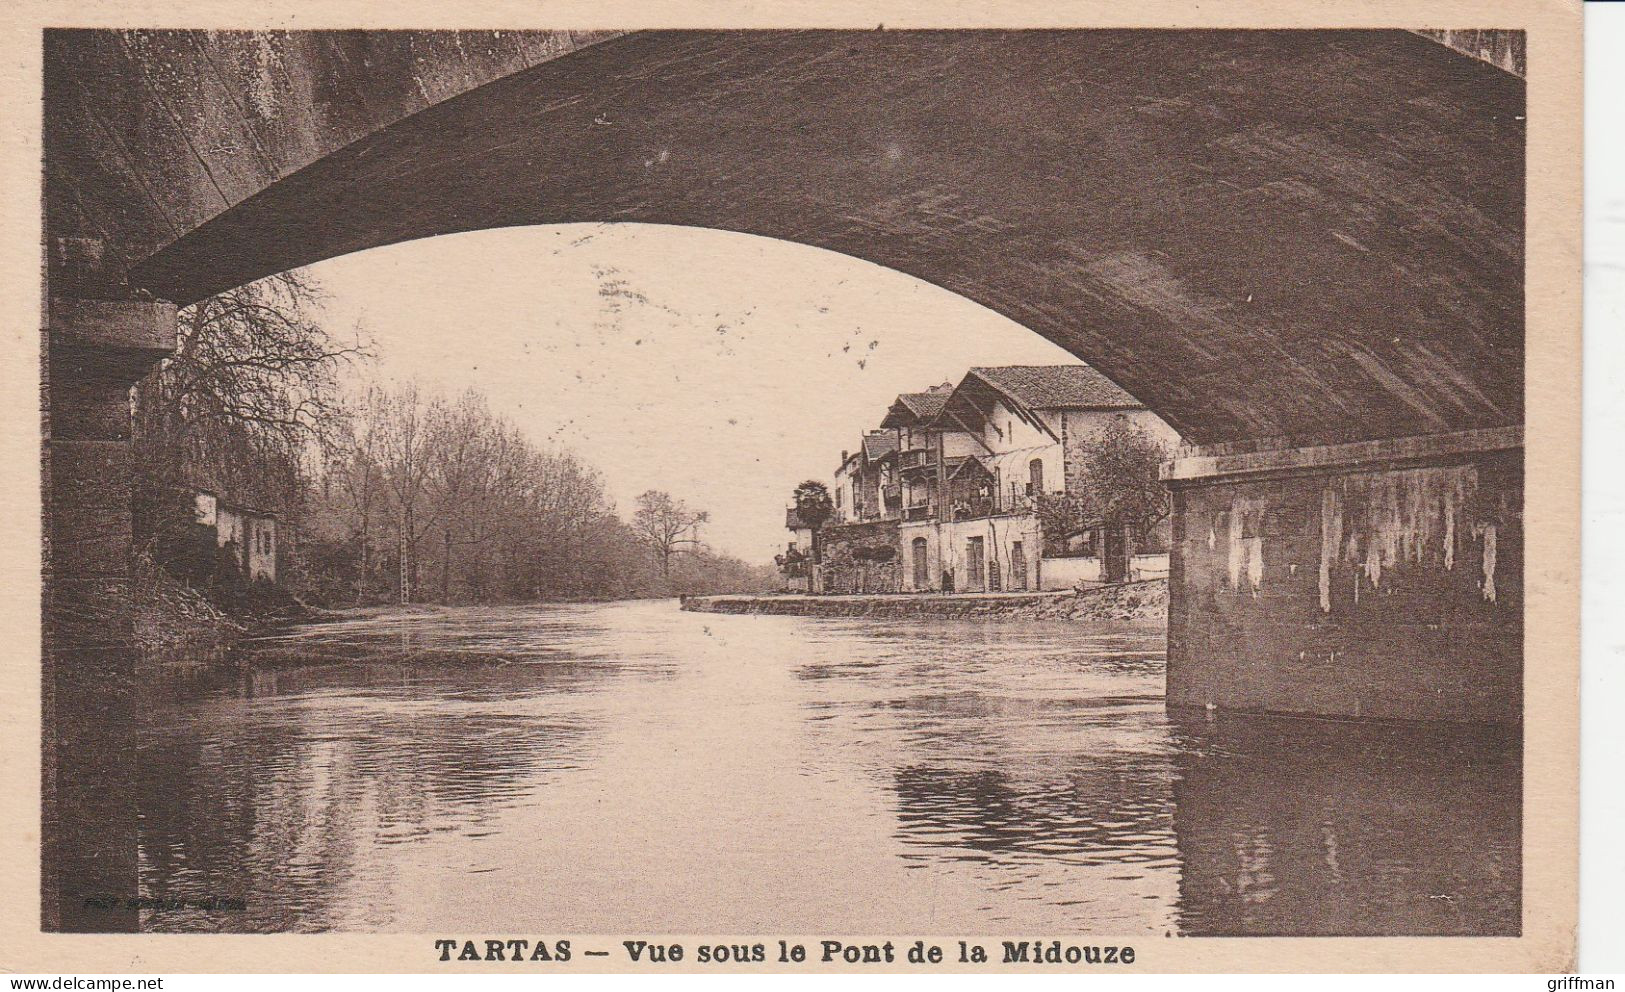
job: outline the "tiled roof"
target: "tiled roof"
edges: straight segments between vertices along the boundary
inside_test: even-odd
[[[881,424],[883,428],[910,427],[928,422],[939,414],[953,391],[953,384],[945,382],[922,392],[903,393],[898,395]]]
[[[979,367],[971,369],[971,373],[1030,409],[1076,409],[1142,407],[1140,402],[1089,365]]]
[[[864,455],[867,460],[874,461],[893,453],[898,449],[898,443],[896,435],[888,430],[866,434],[863,439],[863,447]]]
[[[940,413],[948,398],[949,393],[932,391],[921,393],[907,393],[899,395],[898,402],[903,404],[921,420],[927,420],[934,417]]]

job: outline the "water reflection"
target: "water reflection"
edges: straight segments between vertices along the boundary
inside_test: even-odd
[[[1183,930],[1190,933],[1324,935],[1385,933],[1517,935],[1520,931],[1521,758],[1519,742],[1513,734],[1407,726],[1320,724],[1304,721],[1230,718],[1212,722],[1188,718],[1177,724],[1177,776],[1173,782],[1174,822],[1182,868],[1180,887]]]
[[[146,929],[320,930],[390,926],[395,911],[379,897],[415,898],[399,889],[398,861],[382,849],[418,844],[441,835],[478,839],[501,809],[525,806],[533,792],[580,765],[593,726],[590,718],[543,703],[618,677],[663,678],[663,666],[647,656],[596,657],[556,646],[570,640],[603,643],[602,631],[589,623],[530,623],[544,638],[525,645],[514,635],[527,625],[523,616],[474,611],[451,620],[441,612],[313,626],[250,644],[242,671],[161,689],[149,703],[153,714],[139,752],[143,898],[165,903],[145,916]]]
[[[899,836],[904,844],[943,856],[977,860],[1019,860],[1101,865],[1127,865],[1154,862],[1171,863],[1175,852],[1170,806],[1150,780],[1158,776],[1113,761],[1078,769],[1056,780],[1024,781],[1000,770],[961,772],[946,769],[906,768],[897,772],[896,788],[899,804]],[[924,859],[927,853],[911,853],[911,858]]]
[[[350,930],[979,932],[1006,927],[1034,933],[1516,933],[1520,781],[1517,742],[1467,735],[1287,721],[1170,719],[1162,706],[1162,638],[1155,630],[1053,624],[891,623],[684,614],[661,602],[578,608],[426,611],[308,626],[254,645],[242,673],[152,694],[139,755],[143,895],[172,901],[144,917],[154,930]]]

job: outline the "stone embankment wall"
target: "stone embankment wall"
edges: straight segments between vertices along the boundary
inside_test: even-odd
[[[1039,595],[961,595],[907,594],[863,596],[809,596],[793,595],[684,597],[681,609],[694,612],[885,618],[925,617],[1092,621],[1166,622],[1167,613],[1167,580],[1157,579],[1081,591]]]

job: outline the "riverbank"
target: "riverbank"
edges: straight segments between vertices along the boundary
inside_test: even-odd
[[[212,595],[172,576],[146,560],[138,560],[135,569],[136,580],[133,591],[134,634],[138,668],[146,672],[182,676],[226,663],[236,645],[244,639],[282,625],[315,618],[313,612],[279,589],[247,586],[214,590]]]
[[[683,597],[680,608],[689,612],[847,617],[915,617],[992,618],[1022,620],[1125,621],[1165,624],[1167,616],[1167,579],[1155,579],[1074,591],[936,594],[814,595],[795,594]]]
[[[377,618],[418,614],[428,616],[470,606],[592,605],[619,601],[597,597],[564,597],[547,601],[464,604],[416,603],[371,603],[338,607],[307,604],[280,587],[262,585],[200,588],[176,578],[144,559],[136,563],[137,581],[134,588],[135,642],[141,670],[154,674],[186,676],[230,662],[232,650],[241,642],[291,625],[364,621]]]
[[[232,616],[201,592],[151,566],[138,564],[133,598],[135,643],[139,668],[162,674],[178,674],[218,665],[224,661],[232,647],[248,633],[249,624]]]

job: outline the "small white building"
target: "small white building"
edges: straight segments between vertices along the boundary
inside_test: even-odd
[[[200,490],[194,496],[195,523],[212,533],[215,547],[227,550],[241,575],[249,581],[277,582],[278,523],[276,514],[226,502],[213,493]]]

